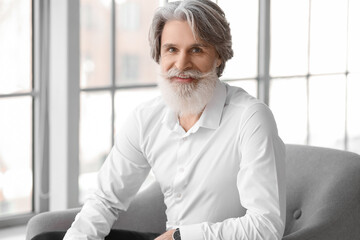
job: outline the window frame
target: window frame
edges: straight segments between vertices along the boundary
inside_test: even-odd
[[[13,214],[0,217],[0,229],[6,227],[26,224],[28,220],[39,212],[48,210],[48,199],[44,196],[44,192],[41,197],[38,192],[39,188],[46,192],[48,188],[47,182],[48,176],[48,171],[44,171],[39,175],[36,173],[41,171],[38,166],[42,165],[44,166],[48,163],[46,142],[43,141],[48,134],[47,128],[42,126],[45,119],[43,103],[46,103],[43,93],[42,88],[46,82],[46,68],[42,65],[42,61],[46,59],[46,50],[40,43],[48,40],[47,37],[47,27],[41,25],[42,22],[46,22],[48,15],[47,9],[49,5],[47,1],[35,0],[29,0],[31,8],[31,59],[32,63],[31,70],[31,75],[32,89],[28,92],[22,93],[0,94],[0,98],[7,98],[29,96],[32,98],[31,110],[32,116],[32,145],[31,147],[32,151],[31,160],[33,177],[32,178],[33,184],[32,195],[31,199],[32,203],[31,211],[27,213]],[[44,143],[43,147],[39,146]],[[43,150],[43,154],[39,153]]]

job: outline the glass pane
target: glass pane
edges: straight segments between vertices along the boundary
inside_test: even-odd
[[[234,86],[240,87],[244,89],[246,91],[251,95],[255,97],[259,96],[258,95],[258,87],[257,80],[255,79],[248,79],[250,80],[245,80],[231,81],[227,81],[228,84]]]
[[[307,97],[306,78],[291,78],[289,79],[272,79],[270,83],[270,95],[269,104],[277,123],[279,134],[282,139],[285,143],[302,144],[306,144],[307,132]]]
[[[11,214],[16,214],[30,212],[32,211],[32,97],[20,97],[16,98],[0,98],[0,112],[3,113],[0,118],[0,203],[0,217]]]
[[[347,125],[348,129],[347,129],[349,141],[348,144],[348,150],[355,152],[360,154],[360,96],[359,92],[360,88],[360,74],[348,74],[348,91],[347,106],[348,106]]]
[[[258,53],[257,49],[258,45],[258,1],[236,0],[238,1],[218,0],[219,6],[224,10],[226,17],[230,24],[231,29],[234,57],[226,63],[225,69],[223,73],[222,79],[251,78],[257,77],[257,57]]]
[[[311,1],[311,30],[310,35],[311,39],[310,46],[310,73],[337,73],[346,71],[346,57],[347,35],[347,1],[341,0],[334,0],[330,1],[326,0],[319,0],[315,1]]]
[[[308,71],[308,31],[309,9],[309,1],[299,0],[295,1],[281,0],[273,0],[271,3],[271,49],[270,72],[271,76],[281,76],[306,75]]]
[[[116,85],[123,85],[149,83],[154,83],[157,81],[158,73],[158,66],[152,59],[150,56],[150,50],[148,42],[148,33],[152,18],[156,8],[159,6],[159,0],[118,0],[116,3]]]
[[[350,72],[360,72],[360,25],[359,27],[360,21],[360,1],[356,0],[349,0],[349,41],[348,58],[349,56],[348,63],[348,68]]]
[[[111,0],[81,0],[80,3],[80,66],[80,85],[82,88],[91,87],[107,86],[111,84],[111,26]]]
[[[158,88],[143,88],[139,89],[118,90],[115,95],[115,135],[118,131],[124,124],[127,118],[133,109],[140,104],[157,96],[160,96],[160,92]]]
[[[13,0],[11,1],[0,1],[0,87],[0,94],[5,94],[9,93],[30,91],[32,87],[32,39],[31,4],[31,0]]]
[[[99,169],[110,151],[112,142],[111,135],[111,97],[110,93],[104,92],[98,92],[94,93],[86,92],[82,92],[80,95],[80,145],[79,143],[80,151],[79,155],[80,157],[79,192],[80,202],[83,202],[84,198],[89,190],[95,186],[96,186],[96,178],[92,177]]]
[[[333,76],[312,77],[309,81],[309,111],[310,143],[311,145],[315,145],[333,148],[344,149],[345,123],[345,76],[341,75],[337,75]]]

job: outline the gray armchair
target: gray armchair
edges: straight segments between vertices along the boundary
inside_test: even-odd
[[[325,148],[295,145],[287,145],[287,216],[284,240],[333,240],[337,239],[346,240],[360,239],[360,156],[353,153]],[[112,228],[148,232],[164,232],[166,219],[165,212],[165,207],[162,194],[157,183],[153,183],[150,187],[137,195],[127,212],[122,213]],[[80,209],[72,209],[64,211],[40,213],[28,222],[26,238],[28,240],[40,233],[50,231],[64,231],[68,229]],[[245,213],[239,213],[239,217]]]

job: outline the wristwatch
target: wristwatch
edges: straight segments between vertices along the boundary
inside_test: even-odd
[[[179,228],[177,228],[174,232],[172,236],[172,239],[175,240],[181,240],[181,237]]]

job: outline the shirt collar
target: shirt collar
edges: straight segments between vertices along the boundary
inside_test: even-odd
[[[226,89],[225,84],[218,80],[215,87],[213,96],[209,103],[206,105],[205,109],[197,123],[199,127],[203,127],[207,128],[214,129],[218,128],[220,124],[222,114],[226,99]],[[166,107],[165,113],[164,117],[162,121],[170,130],[175,130],[178,124],[178,120],[175,112],[168,107]]]
[[[199,126],[202,127],[213,129],[217,129],[219,127],[222,115],[222,114],[226,99],[226,88],[224,84],[219,80],[218,80],[215,88],[213,97],[212,98],[205,108],[205,109],[199,120]]]
[[[176,127],[176,123],[177,125],[178,121],[176,113],[172,110],[165,104],[165,114],[163,119],[162,122],[164,124],[171,130],[174,130]]]

